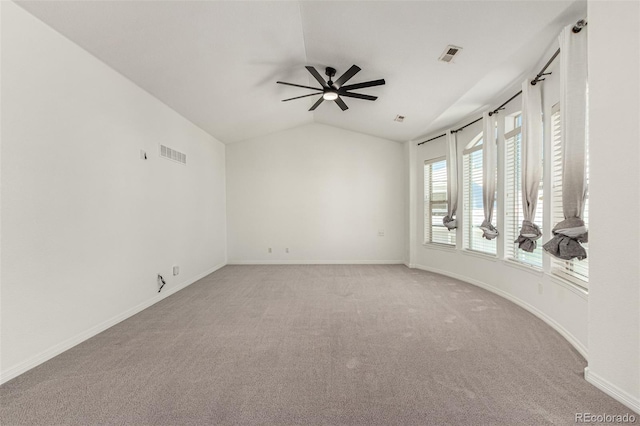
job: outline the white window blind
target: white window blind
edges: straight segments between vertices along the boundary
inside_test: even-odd
[[[435,243],[451,245],[455,245],[456,230],[449,231],[443,224],[443,219],[447,213],[447,168],[445,159],[438,159],[425,162],[424,171],[424,243]]]
[[[497,239],[492,240],[488,240],[482,237],[483,232],[479,227],[482,223],[484,219],[483,198],[483,169],[482,140],[481,138],[463,153],[463,213],[464,217],[463,238],[463,245],[465,249],[483,252],[490,254],[496,254]],[[498,217],[497,209],[494,202],[494,217]]]
[[[552,130],[552,207],[552,222],[554,226],[558,223],[564,220],[562,201],[562,159],[561,130],[560,109],[558,103],[552,109],[552,116],[551,120]],[[589,259],[565,261],[551,256],[551,269],[552,273],[575,282],[580,285],[586,287],[588,282],[588,265]],[[588,194],[585,203],[584,214],[582,218],[588,230],[589,227],[589,199]],[[586,171],[587,187],[589,180],[589,163],[588,144],[587,142],[586,157]],[[589,256],[588,244],[582,244]]]
[[[506,155],[505,170],[505,257],[534,266],[542,268],[542,241],[538,240],[537,248],[531,253],[521,250],[514,241],[518,238],[524,215],[522,206],[521,147],[521,115],[507,118],[514,120],[516,127],[505,135],[505,151]],[[542,230],[543,212],[543,182],[541,179],[539,188],[536,215],[534,221]]]

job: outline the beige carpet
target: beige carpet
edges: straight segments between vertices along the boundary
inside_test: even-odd
[[[583,380],[584,359],[557,333],[528,312],[491,293],[453,279],[396,265],[298,265],[294,266],[227,266],[163,301],[0,387],[0,424],[28,424],[124,425],[129,424],[203,425],[214,424],[323,425],[388,425],[573,424],[576,412],[623,414],[630,411]]]

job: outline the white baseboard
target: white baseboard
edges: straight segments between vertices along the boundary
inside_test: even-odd
[[[166,291],[157,294],[153,297],[128,310],[105,321],[75,336],[49,348],[39,354],[24,361],[0,373],[0,385],[10,380],[64,352],[92,337],[164,299],[206,276],[225,266],[225,264],[220,264],[190,279],[175,286],[169,287]]]
[[[568,331],[553,319],[544,313],[528,303],[502,290],[480,281],[440,269],[414,264],[413,268],[427,271],[451,277],[480,287],[498,295],[510,301],[532,313],[550,326],[565,338],[584,358],[588,360],[588,352],[586,347]]]
[[[637,413],[640,414],[640,399],[635,397],[620,389],[606,380],[594,373],[586,366],[584,373],[585,380],[608,395]]]
[[[227,265],[303,265],[314,264],[323,265],[321,264],[330,265],[338,265],[361,264],[404,264],[404,260],[230,260]]]

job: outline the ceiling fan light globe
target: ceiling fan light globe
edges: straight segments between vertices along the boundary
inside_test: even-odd
[[[327,91],[323,93],[323,96],[324,100],[331,101],[333,101],[337,99],[338,97],[338,93],[334,91]]]

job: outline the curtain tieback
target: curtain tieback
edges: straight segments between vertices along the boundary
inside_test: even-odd
[[[480,226],[480,228],[483,232],[483,237],[489,240],[496,238],[499,234],[497,230],[491,223],[486,220],[484,220]]]
[[[448,215],[443,218],[443,223],[447,228],[449,230],[456,229],[457,227],[457,221],[456,219]]]
[[[576,258],[580,260],[587,258],[586,250],[580,244],[588,242],[588,231],[583,220],[577,217],[570,217],[557,224],[552,231],[554,235],[552,239],[543,245],[544,250],[555,257],[565,260],[570,260]]]
[[[527,252],[532,252],[536,249],[537,245],[536,241],[542,236],[540,229],[536,224],[528,220],[524,220],[518,238],[514,242],[519,244],[519,248]]]

